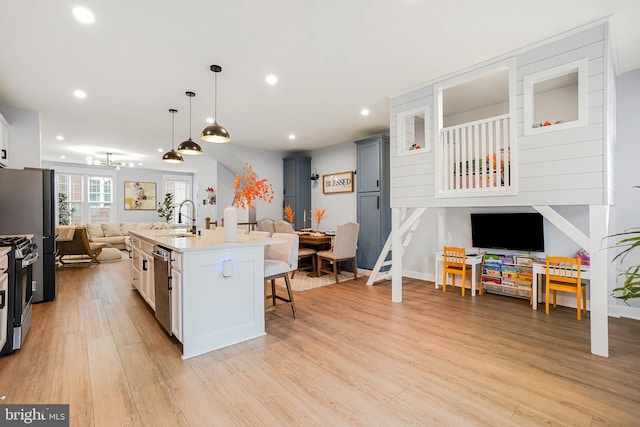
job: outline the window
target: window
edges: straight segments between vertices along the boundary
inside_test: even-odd
[[[187,199],[192,200],[191,195],[191,186],[192,188],[191,178],[186,179],[179,177],[171,177],[165,178],[164,182],[165,194],[168,193],[173,195],[174,207],[174,223],[177,223],[178,215],[178,205]],[[186,215],[190,215],[191,210],[182,212]],[[160,199],[164,199],[164,195],[158,198]]]
[[[91,176],[89,179],[89,186],[88,194],[90,217],[90,223],[103,223],[110,222],[112,209],[113,195],[113,178],[109,177],[101,177]]]
[[[399,156],[421,152],[427,152],[431,149],[429,141],[430,137],[429,116],[429,106],[424,106],[408,111],[398,113],[397,118],[398,144],[398,154]]]
[[[529,135],[580,126],[587,125],[587,59],[567,64],[524,77],[523,81],[524,95],[524,134]]]
[[[86,223],[106,223],[114,221],[114,177],[67,173],[56,173],[58,201],[58,207],[57,212],[59,225],[73,225],[77,226]]]
[[[58,205],[58,225],[72,225],[77,226],[81,224],[82,202],[83,175],[61,174],[57,174],[57,181]]]

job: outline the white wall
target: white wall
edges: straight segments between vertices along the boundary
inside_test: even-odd
[[[633,188],[640,185],[640,174],[638,170],[638,162],[640,158],[640,109],[640,102],[638,96],[640,92],[640,68],[618,76],[617,82],[617,135],[615,160],[616,204],[614,212],[615,232],[621,232],[627,229],[640,226],[640,188]],[[623,314],[640,319],[640,299],[630,300],[631,309],[625,306],[622,301],[617,300],[615,303]],[[640,255],[637,250],[635,255],[628,257],[623,265],[617,264],[616,269],[620,271],[626,270],[629,266],[640,264]],[[622,279],[618,277],[618,286],[622,285]]]
[[[205,227],[205,218],[209,216],[213,222],[218,218],[218,214],[225,208],[219,204],[218,162],[207,154],[203,155],[191,157],[197,165],[197,173],[194,174],[193,187],[193,198],[197,205],[198,219],[197,226],[202,229]],[[215,188],[216,194],[218,201],[215,205],[211,205],[206,202],[206,193],[205,189],[209,187]]]
[[[274,188],[274,198],[272,203],[257,201],[255,205],[255,216],[257,220],[267,218],[278,219],[282,218],[283,188],[283,160],[285,153],[278,151],[263,150],[230,144],[225,144],[225,158],[218,158],[217,171],[217,193],[218,207],[216,212],[218,221],[222,219],[224,208],[232,204],[233,196],[233,189],[236,173],[242,173],[242,167],[243,163],[249,163],[260,178],[267,178]],[[204,198],[204,189],[209,185],[200,179],[200,171],[196,175],[198,181],[201,182],[199,192],[199,199]],[[249,212],[239,211],[238,216],[238,222],[246,222],[249,217]]]
[[[25,167],[32,167],[37,168],[41,167],[40,130],[40,126],[39,113],[0,105],[0,112],[9,124],[9,147],[7,155],[8,161],[8,168],[15,169],[21,169]]]
[[[403,276],[433,281],[435,272],[435,253],[443,249],[437,246],[437,209],[427,209],[410,244],[405,250],[403,258]],[[523,207],[484,207],[482,208],[445,208],[447,224],[447,233],[445,240],[447,244],[472,249],[470,213],[479,213],[526,212],[536,212],[533,208]],[[544,224],[545,253],[561,256],[573,256],[580,248],[563,233],[545,219]],[[584,233],[589,234],[589,215],[588,206],[553,206],[557,211]],[[510,251],[492,250],[488,252],[506,253]],[[506,232],[517,232],[517,230],[509,230]]]
[[[354,177],[354,192],[331,194],[322,194],[322,175],[356,170],[356,145],[352,142],[341,143],[319,150],[315,150],[310,154],[312,158],[311,163],[312,174],[317,173],[321,177],[312,183],[312,196],[311,200],[312,210],[326,208],[326,215],[320,226],[320,231],[335,230],[338,224],[346,222],[355,222],[357,218],[357,203],[355,187],[357,180],[357,173]],[[314,218],[312,228],[317,229],[316,223]]]

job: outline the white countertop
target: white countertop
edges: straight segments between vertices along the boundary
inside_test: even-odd
[[[228,248],[248,246],[265,246],[273,244],[285,243],[285,240],[278,240],[260,235],[242,233],[238,231],[236,243],[228,243],[224,242],[224,235],[222,227],[213,230],[204,229],[200,231],[201,235],[193,235],[182,230],[168,229],[144,230],[131,230],[130,234],[178,252],[200,251],[204,250]]]

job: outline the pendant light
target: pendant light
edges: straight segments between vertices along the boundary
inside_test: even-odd
[[[200,139],[203,141],[215,143],[226,143],[230,141],[230,135],[226,129],[217,123],[217,73],[221,72],[222,68],[218,65],[210,65],[210,71],[214,72],[215,80],[214,103],[214,123],[203,130]]]
[[[191,98],[195,97],[195,93],[188,90],[185,94],[189,97],[189,139],[183,142],[178,146],[176,151],[181,154],[190,155],[202,155],[202,150],[200,145],[193,141],[191,137],[191,129],[192,125],[191,116]]]
[[[183,163],[183,157],[173,149],[174,133],[175,113],[178,111],[175,109],[169,109],[169,111],[172,115],[172,149],[164,154],[161,160],[168,163]]]

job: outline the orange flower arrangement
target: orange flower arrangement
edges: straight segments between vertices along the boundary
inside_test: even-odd
[[[266,178],[259,179],[252,167],[248,162],[243,167],[244,174],[237,174],[234,187],[234,197],[232,205],[237,207],[246,209],[248,207],[254,209],[252,202],[255,200],[262,200],[271,203],[274,196],[274,191],[272,186]]]
[[[292,209],[290,205],[287,205],[284,209],[284,214],[289,223],[293,224],[294,216],[293,210]]]
[[[320,209],[315,208],[314,213],[317,223],[318,229],[320,226],[321,221],[325,218],[326,212],[326,208]]]

